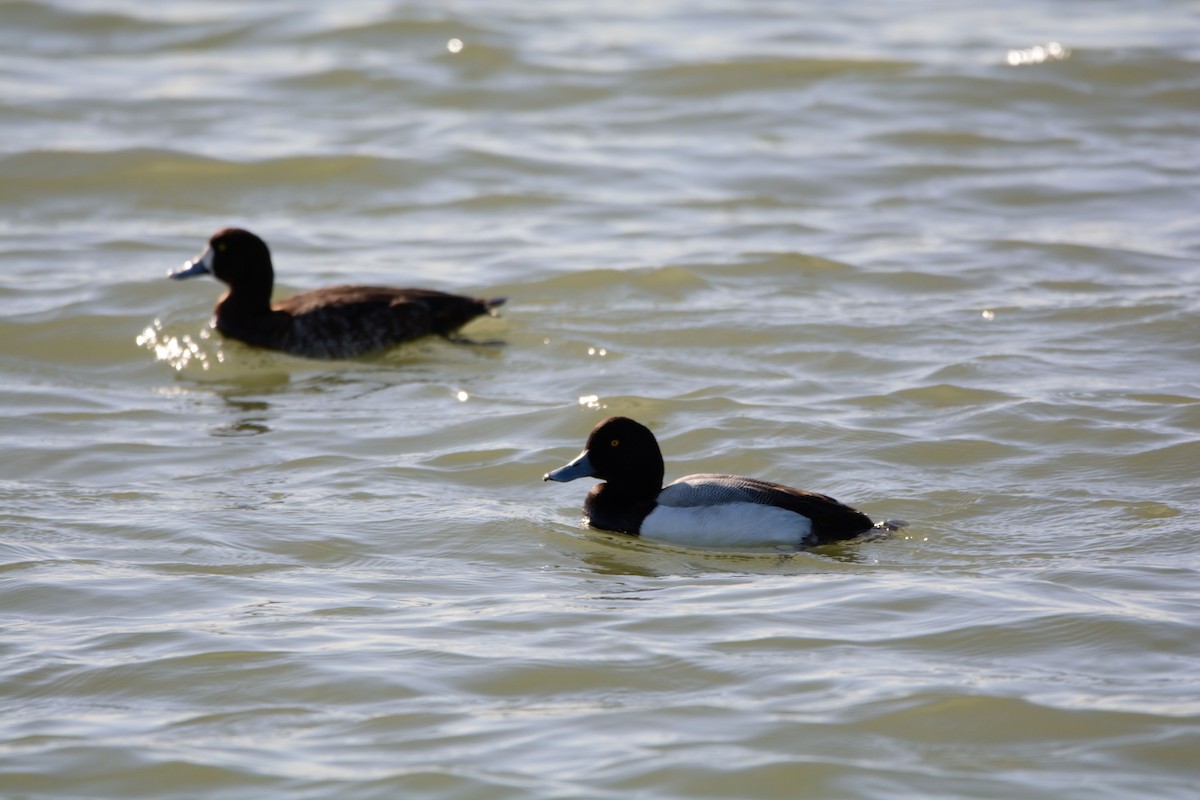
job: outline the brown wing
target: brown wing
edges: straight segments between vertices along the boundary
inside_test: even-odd
[[[430,290],[364,286],[335,286],[301,294],[276,303],[273,309],[291,315],[292,322],[281,348],[289,352],[314,357],[340,358],[360,355],[432,334],[448,335],[476,317],[490,313],[490,309],[504,301],[482,300]]]

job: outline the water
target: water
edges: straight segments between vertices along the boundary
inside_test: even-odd
[[[0,498],[0,797],[394,798],[1194,798],[1200,790],[1200,604],[1197,600],[1200,269],[1200,7],[1196,3],[804,4],[714,0],[701,3],[140,3],[30,0],[0,4]],[[539,476],[575,454],[595,421],[619,412],[658,432],[671,478],[697,471],[736,471],[814,489],[911,526],[897,535],[801,553],[683,551],[580,528],[583,485],[543,485]],[[255,352],[206,330],[218,285],[165,280],[218,226],[250,227],[273,246],[282,293],[353,280],[511,297],[502,317],[468,328],[474,345],[428,340],[371,360],[326,364]]]

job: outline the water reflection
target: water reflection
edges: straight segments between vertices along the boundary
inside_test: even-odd
[[[1070,49],[1058,42],[1052,41],[1045,45],[1037,45],[1032,47],[1020,49],[1012,49],[1007,52],[1006,61],[1010,66],[1019,66],[1041,64],[1050,61],[1064,60],[1070,57],[1071,53]]]
[[[168,364],[177,372],[182,372],[186,369],[197,368],[202,371],[208,371],[215,365],[226,361],[218,338],[214,336],[211,327],[205,327],[194,335],[190,334],[175,335],[166,331],[160,319],[156,319],[136,337],[137,345],[152,352],[157,360]]]
[[[592,529],[585,529],[581,540],[588,549],[578,555],[581,563],[598,575],[629,577],[656,577],[710,574],[714,573],[756,575],[799,575],[839,571],[848,566],[871,565],[877,560],[862,553],[859,545],[890,537],[886,532],[860,540],[808,550],[723,551],[676,547],[625,535]]]
[[[237,437],[252,436],[269,433],[271,429],[267,423],[267,413],[271,407],[266,401],[242,399],[222,394],[222,398],[229,407],[237,412],[238,418],[230,422],[220,425],[213,429],[212,435],[219,437]]]

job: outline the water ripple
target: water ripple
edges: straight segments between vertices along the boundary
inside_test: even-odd
[[[791,7],[757,1],[495,4],[482,7],[86,3],[8,2],[0,35],[0,257],[0,401],[5,448],[0,464],[0,771],[10,795],[113,797],[177,794],[199,797],[794,797],[797,785],[819,797],[1192,797],[1200,714],[1196,598],[1197,329],[1196,20],[1174,8],[1065,15],[1036,4]],[[596,420],[632,414],[657,431],[671,478],[700,471],[741,472],[825,492],[910,528],[807,552],[728,552],[673,548],[580,526],[584,484],[555,491],[540,476],[573,455]],[[429,339],[362,362],[322,363],[263,353],[219,337],[208,325],[220,286],[163,279],[219,226],[253,228],[271,243],[280,294],[337,283],[402,284],[510,296],[503,315],[467,332],[482,345]]]

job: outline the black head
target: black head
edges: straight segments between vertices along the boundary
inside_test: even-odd
[[[583,477],[593,477],[606,481],[615,490],[636,493],[657,492],[661,489],[665,468],[660,448],[652,432],[640,423],[625,417],[611,417],[598,424],[589,435],[584,451],[571,463],[546,475],[543,480],[568,481]]]
[[[173,279],[184,279],[203,274],[210,274],[228,285],[240,295],[264,301],[268,301],[273,285],[273,270],[269,249],[263,240],[251,232],[236,228],[225,228],[214,234],[209,241],[207,249],[198,257],[184,264],[184,269],[170,274]]]
[[[265,281],[269,284],[273,284],[273,271],[270,253],[266,244],[260,237],[246,230],[235,228],[226,228],[213,235],[208,244],[214,253],[212,268],[214,276],[226,283],[232,285],[252,278],[257,282]]]

